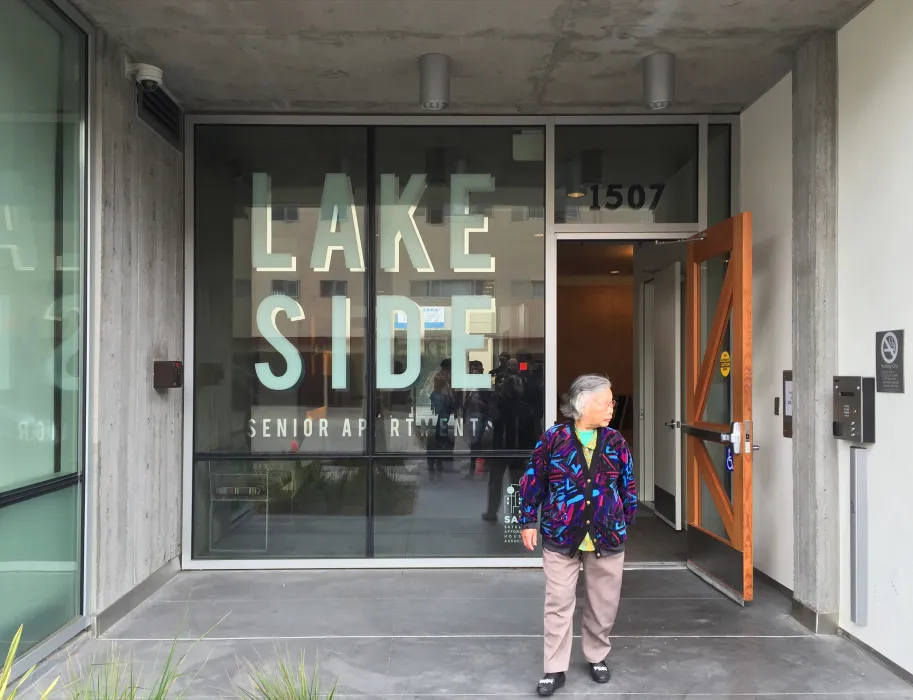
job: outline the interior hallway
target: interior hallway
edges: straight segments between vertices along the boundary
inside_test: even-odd
[[[347,571],[309,572],[213,572],[181,574],[101,639],[85,641],[67,656],[64,651],[40,670],[39,688],[55,674],[100,660],[115,646],[135,659],[140,679],[147,683],[166,658],[173,638],[179,634],[183,651],[215,625],[207,637],[190,650],[175,690],[185,690],[185,698],[239,697],[234,685],[246,681],[246,661],[267,661],[279,649],[296,663],[303,651],[309,668],[318,658],[325,691],[337,676],[339,695],[378,698],[532,697],[541,669],[543,576],[536,570]],[[613,681],[602,687],[591,683],[576,649],[567,687],[554,697],[671,698],[774,698],[862,700],[913,700],[913,689],[844,638],[811,636],[789,616],[789,600],[761,585],[756,602],[743,609],[724,598],[686,570],[628,570],[611,659]]]

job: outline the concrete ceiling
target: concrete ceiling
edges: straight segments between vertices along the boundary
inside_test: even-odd
[[[430,51],[452,56],[451,113],[518,114],[630,113],[643,111],[641,60],[660,49],[677,55],[677,100],[670,112],[738,112],[751,104],[790,69],[792,51],[816,30],[839,28],[871,0],[74,0],[87,15],[127,46],[136,60],[164,67],[166,88],[192,111],[418,113],[418,56]]]

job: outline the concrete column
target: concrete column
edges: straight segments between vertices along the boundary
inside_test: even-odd
[[[832,379],[837,371],[837,275],[836,237],[837,33],[829,32],[814,36],[796,52],[793,76],[793,153],[792,316],[794,397],[793,438],[794,508],[794,615],[814,632],[836,634],[839,592],[838,460],[836,443],[832,435]]]

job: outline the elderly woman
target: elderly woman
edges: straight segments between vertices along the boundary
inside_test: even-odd
[[[582,650],[593,681],[606,684],[611,676],[606,660],[611,648],[609,636],[615,621],[620,597],[627,526],[634,522],[637,500],[631,455],[622,434],[609,427],[615,403],[609,379],[599,375],[582,375],[573,382],[561,410],[571,421],[551,427],[539,440],[520,484],[520,517],[523,545],[532,552],[537,544],[537,524],[542,533],[543,565],[546,583],[544,614],[544,677],[538,682],[537,693],[547,697],[563,686],[570,661],[577,580],[583,562],[586,608],[582,617]]]

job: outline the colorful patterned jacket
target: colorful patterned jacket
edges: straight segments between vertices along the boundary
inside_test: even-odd
[[[541,508],[540,529],[544,538],[543,546],[574,553],[589,531],[598,552],[622,548],[627,536],[627,526],[634,523],[637,500],[632,458],[624,437],[616,429],[600,428],[590,467],[587,468],[580,443],[572,424],[558,424],[546,431],[537,444],[520,484],[520,524],[528,527],[536,523]]]

